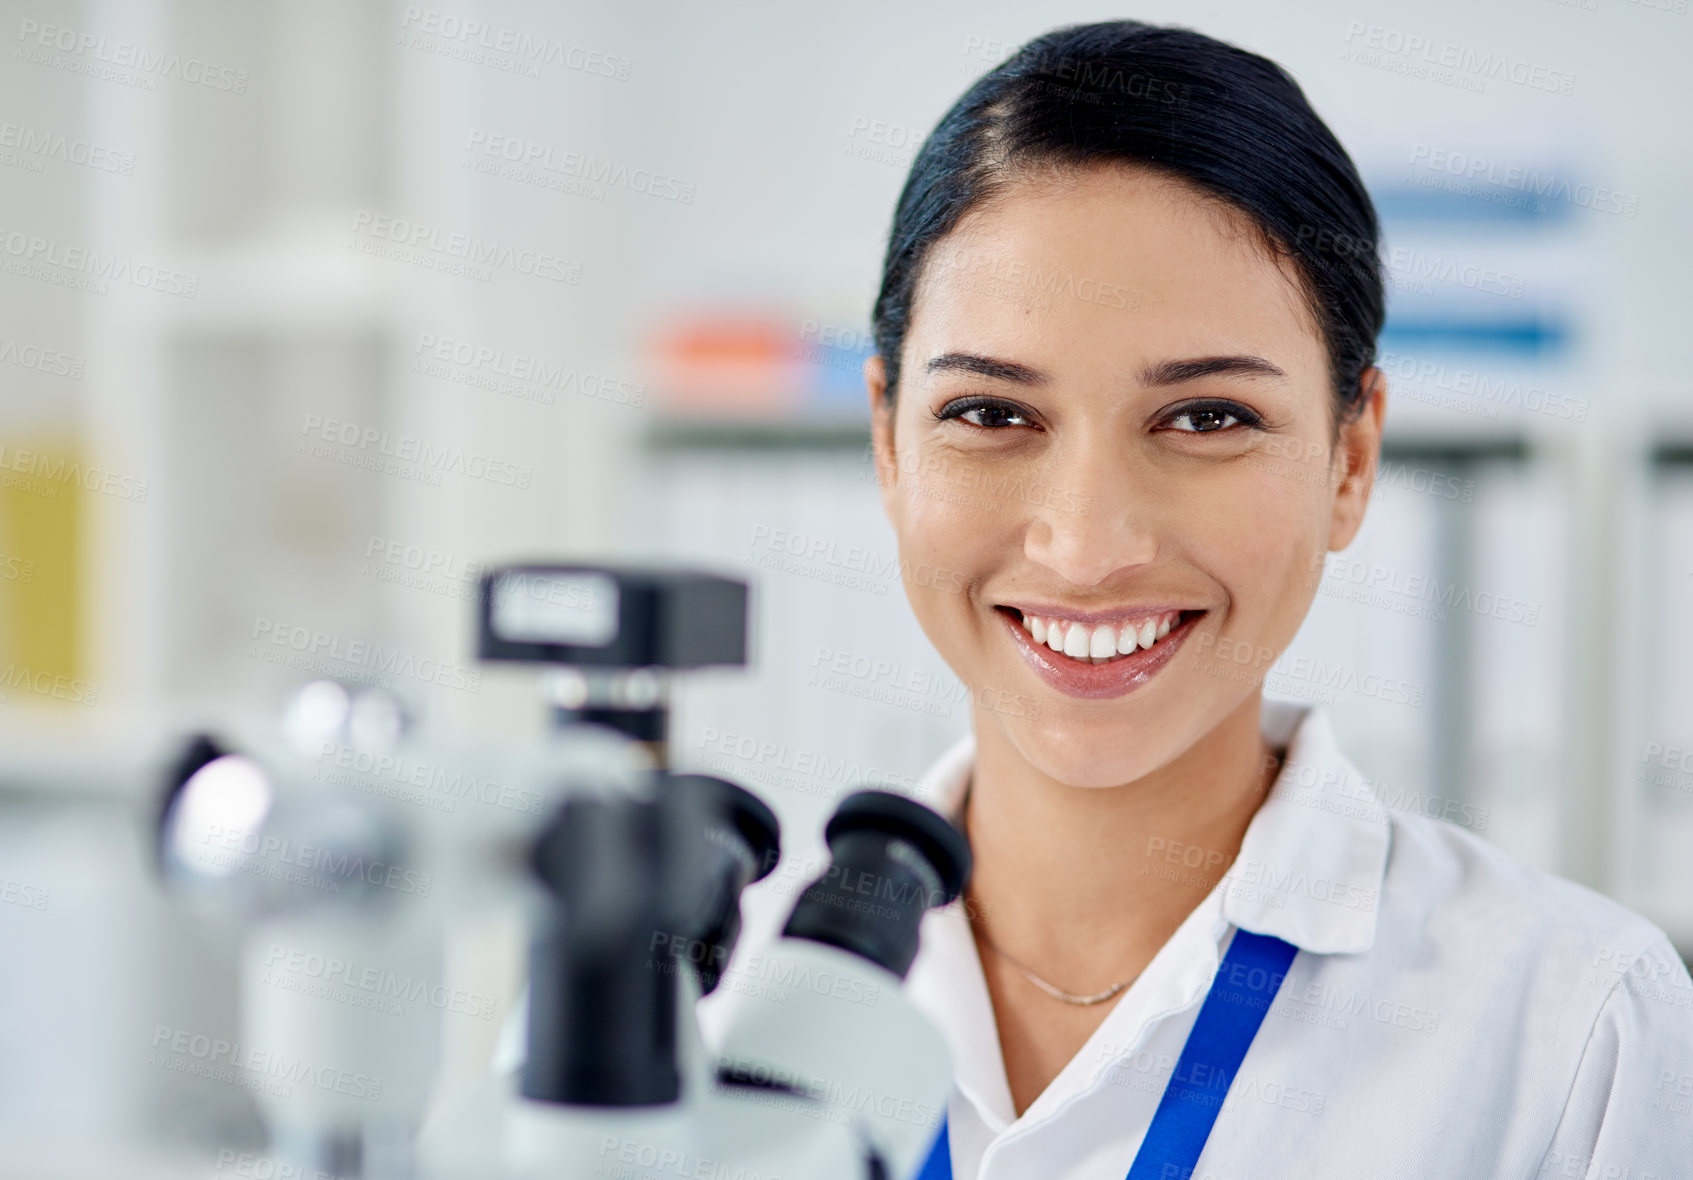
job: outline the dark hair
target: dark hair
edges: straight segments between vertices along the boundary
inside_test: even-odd
[[[1333,428],[1362,406],[1360,377],[1373,363],[1385,305],[1377,213],[1353,163],[1289,74],[1272,61],[1189,29],[1121,20],[1060,28],[1033,40],[973,84],[930,133],[916,156],[897,204],[872,319],[875,343],[887,369],[887,402],[896,397],[902,348],[920,272],[929,249],[970,211],[1024,173],[1040,168],[1119,163],[1150,169],[1182,181],[1245,213],[1273,254],[1292,258],[1326,342],[1334,401]]]

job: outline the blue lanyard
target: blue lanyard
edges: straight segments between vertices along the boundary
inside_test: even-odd
[[[1126,1179],[1135,1180],[1191,1176],[1230,1086],[1298,950],[1285,940],[1238,929],[1216,974]],[[952,1180],[948,1131],[945,1119],[930,1154],[915,1180]]]

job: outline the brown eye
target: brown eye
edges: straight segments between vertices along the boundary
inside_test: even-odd
[[[959,419],[979,429],[994,430],[1017,426],[1030,426],[1034,424],[1030,415],[1015,405],[997,400],[981,398],[969,398],[950,403],[934,414],[937,420]]]
[[[994,428],[1028,423],[1020,413],[1007,406],[997,405],[975,407],[958,416],[975,425],[987,428]]]
[[[1208,401],[1189,404],[1178,408],[1163,419],[1163,425],[1179,433],[1219,433],[1229,431],[1238,425],[1249,429],[1263,429],[1264,421],[1257,413],[1238,403],[1227,401]]]
[[[1178,426],[1175,428],[1186,432],[1204,433],[1224,429],[1229,425],[1237,421],[1234,415],[1219,409],[1210,408],[1185,411],[1171,420],[1172,423],[1189,422],[1188,426]]]

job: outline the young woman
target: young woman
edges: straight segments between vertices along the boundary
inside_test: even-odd
[[[974,733],[930,772],[929,785],[965,830],[976,862],[964,904],[928,915],[908,986],[949,1034],[957,1078],[930,1174],[982,1180],[1115,1180],[1129,1174],[1223,1179],[1693,1177],[1693,983],[1660,928],[1592,891],[1522,866],[1456,825],[1386,811],[1341,751],[1321,710],[1262,700],[1261,680],[1308,613],[1326,553],[1351,543],[1369,502],[1387,390],[1373,359],[1384,306],[1376,215],[1351,160],[1287,74],[1267,60],[1191,31],[1119,21],[1062,29],[1033,41],[969,88],[921,147],[896,208],[874,320],[878,354],[865,367],[885,509],[897,533],[911,606],[935,647],[974,694]]]

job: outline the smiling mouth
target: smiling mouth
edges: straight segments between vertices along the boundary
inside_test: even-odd
[[[1079,664],[1110,664],[1163,645],[1172,631],[1178,631],[1188,622],[1206,613],[1202,610],[1174,610],[1092,624],[1059,618],[1027,614],[1014,607],[996,606],[997,610],[1017,622],[1035,645],[1047,648],[1054,655]]]

